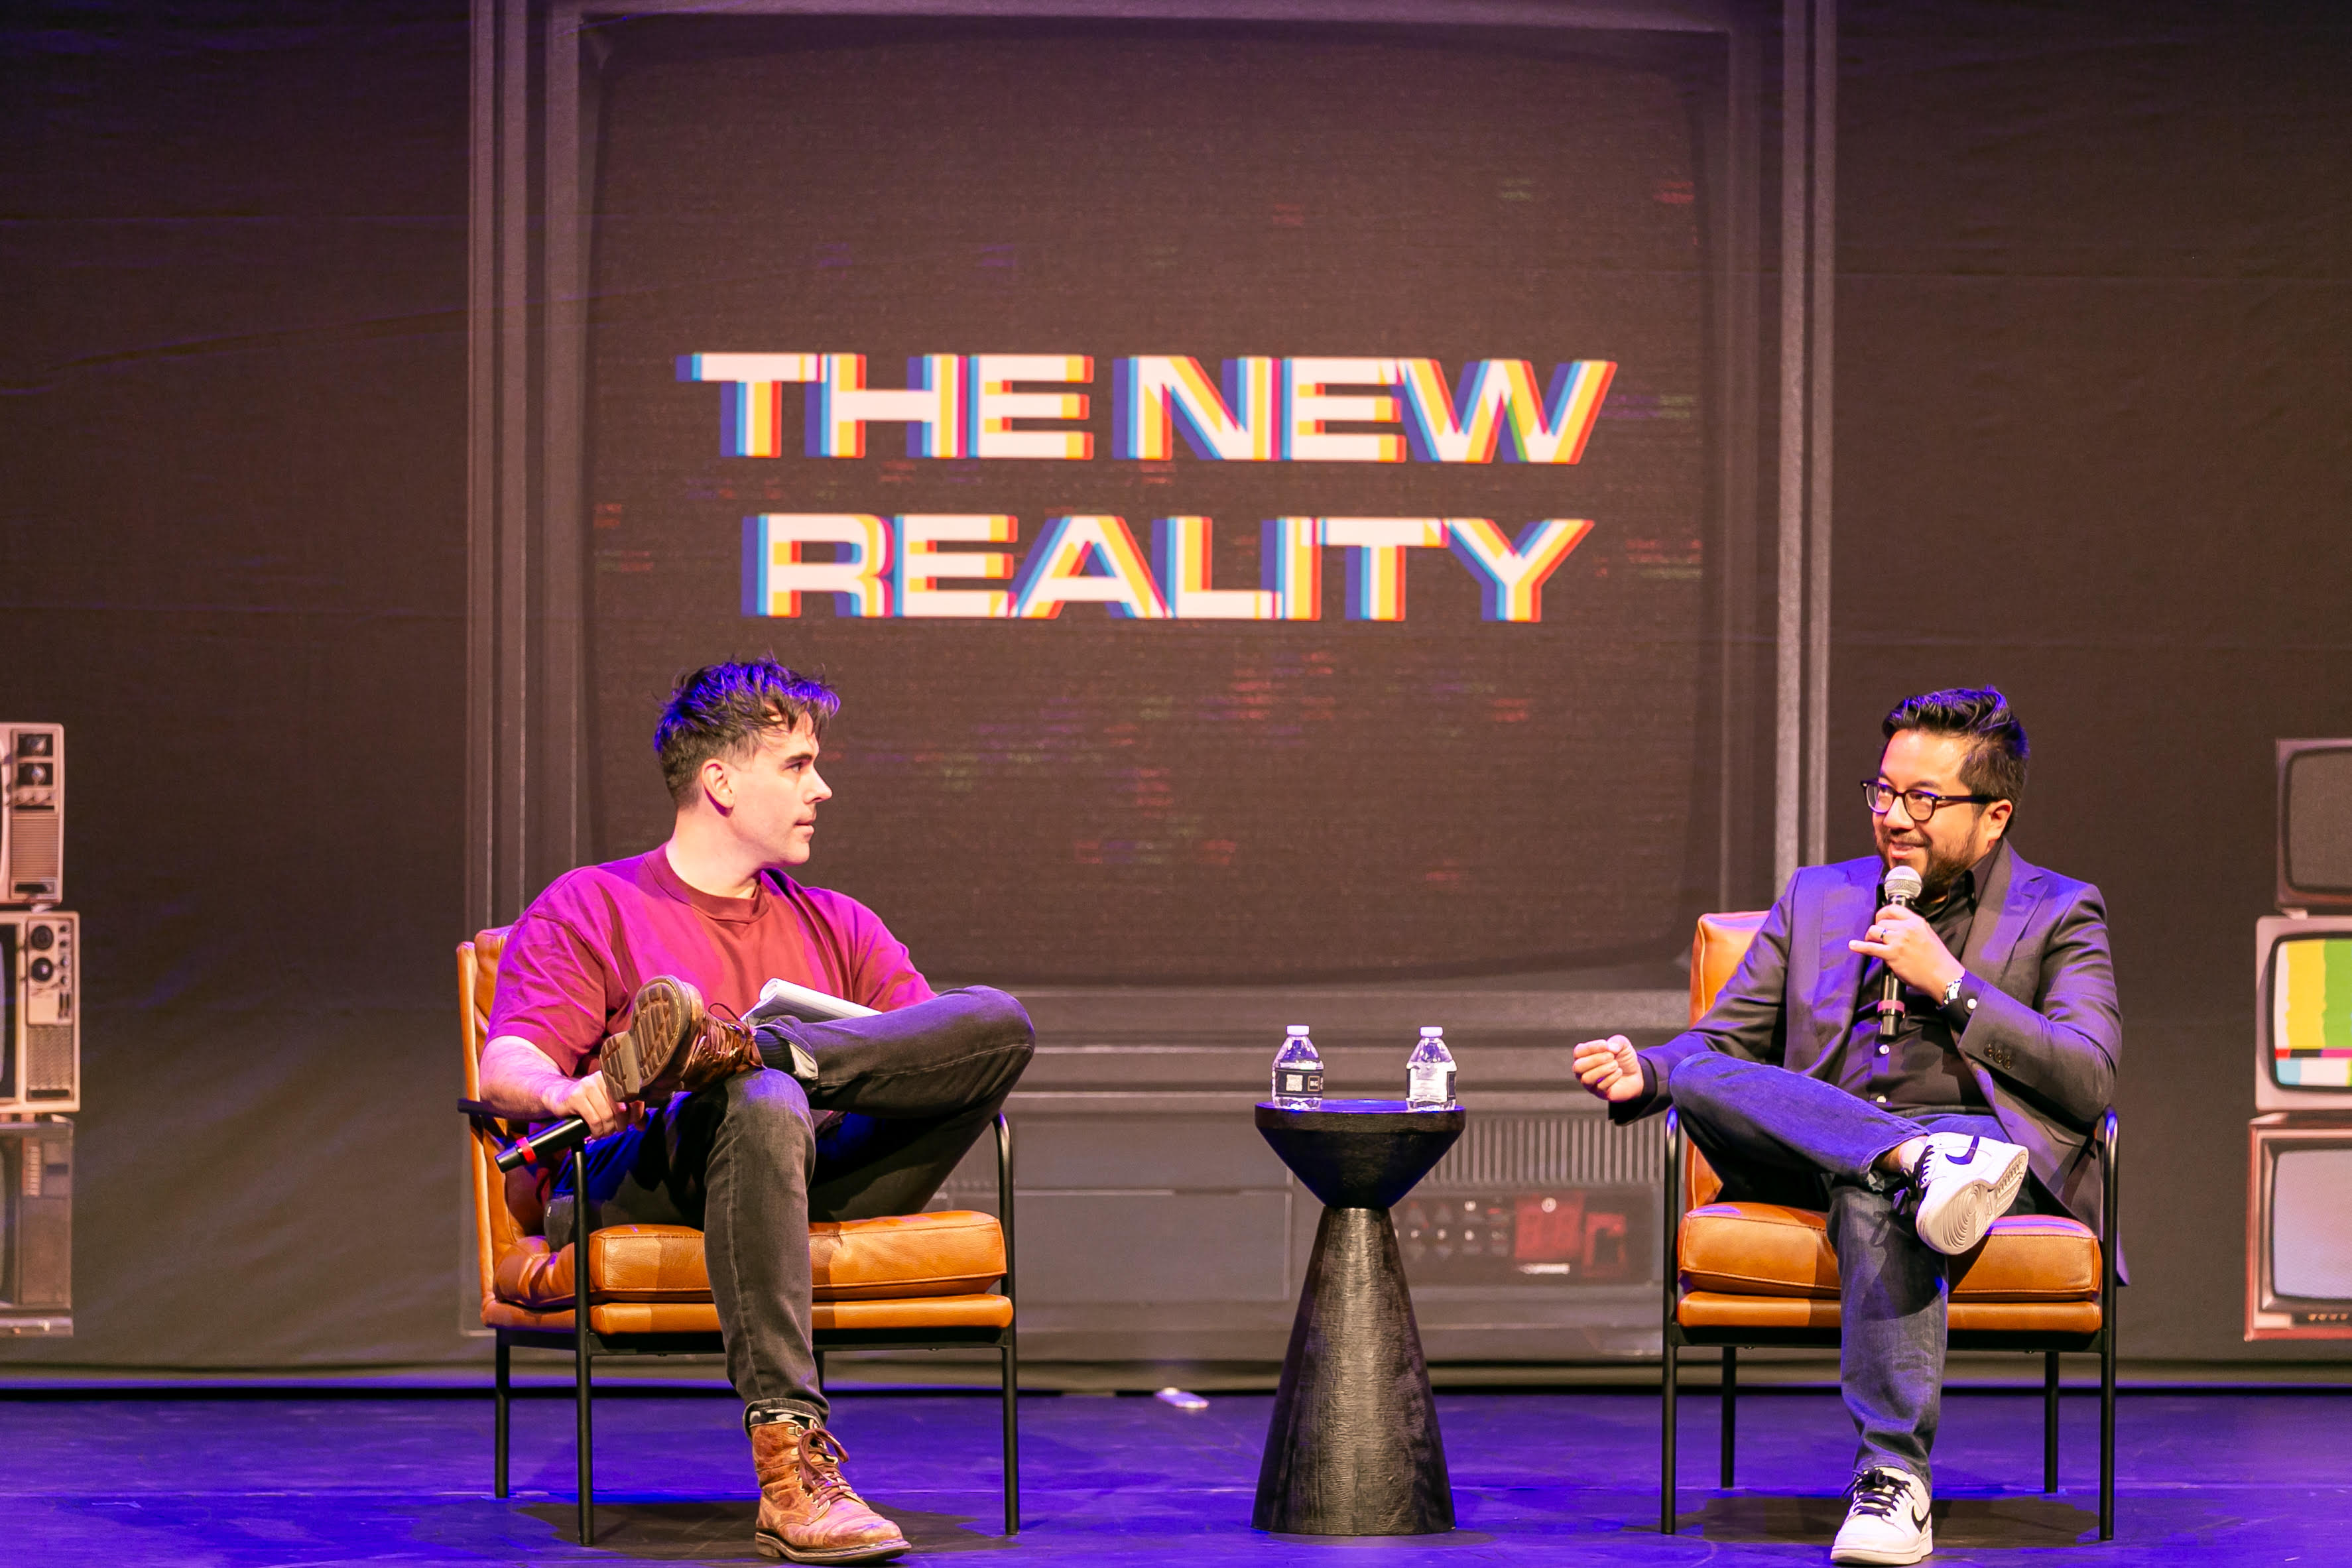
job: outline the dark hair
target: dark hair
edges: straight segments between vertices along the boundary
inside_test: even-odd
[[[681,803],[689,799],[701,764],[714,756],[738,759],[749,754],[771,730],[789,733],[805,720],[818,735],[841,705],[838,694],[823,679],[796,673],[771,658],[709,664],[679,677],[656,725],[653,745],[672,799]]]
[[[2030,749],[2024,728],[2012,714],[2005,695],[1995,687],[1944,689],[1906,698],[1885,716],[1882,727],[1886,739],[1906,729],[1967,737],[1972,742],[1961,768],[1961,779],[1969,792],[2016,802],[2025,786]]]

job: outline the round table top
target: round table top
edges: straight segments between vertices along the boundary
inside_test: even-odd
[[[1328,1207],[1388,1208],[1402,1198],[1448,1151],[1465,1128],[1467,1115],[1459,1105],[1414,1110],[1404,1101],[1325,1099],[1315,1109],[1290,1109],[1271,1101],[1255,1106],[1255,1125],[1284,1164]]]
[[[1274,1101],[1259,1102],[1255,1108],[1255,1122],[1259,1128],[1284,1127],[1305,1131],[1444,1130],[1461,1128],[1467,1117],[1460,1104],[1418,1107],[1404,1100],[1323,1097],[1314,1108],[1293,1108]]]

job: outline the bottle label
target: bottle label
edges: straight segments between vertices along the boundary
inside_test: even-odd
[[[1416,1104],[1445,1104],[1453,1102],[1455,1068],[1452,1064],[1436,1062],[1412,1064],[1409,1069],[1408,1102]]]
[[[1281,1069],[1276,1073],[1276,1092],[1279,1097],[1319,1097],[1323,1091],[1323,1073],[1319,1071],[1304,1071],[1292,1069]]]

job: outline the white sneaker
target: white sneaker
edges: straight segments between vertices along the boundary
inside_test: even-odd
[[[2004,1214],[2015,1199],[2028,1171],[2028,1152],[2021,1146],[1991,1139],[1950,1133],[1928,1134],[1926,1146],[1910,1177],[1918,1198],[1914,1222],[1916,1234],[1925,1244],[1945,1254],[1963,1254],[1981,1241],[1993,1220]]]
[[[1849,1490],[1850,1508],[1832,1546],[1832,1564],[1906,1564],[1919,1562],[1932,1552],[1931,1499],[1926,1484],[1906,1469],[1882,1464],[1858,1475]]]

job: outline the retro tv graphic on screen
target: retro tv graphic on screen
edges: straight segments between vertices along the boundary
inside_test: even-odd
[[[940,547],[1020,544],[1023,519],[1010,514],[759,513],[743,519],[743,614],[795,618],[814,596],[845,618],[1055,619],[1068,604],[1100,604],[1114,619],[1306,621],[1319,619],[1326,552],[1341,550],[1349,620],[1404,621],[1407,550],[1448,549],[1478,585],[1486,622],[1540,622],[1543,585],[1595,526],[1591,519],[1544,517],[1514,525],[1475,517],[1288,516],[1261,520],[1260,580],[1255,589],[1215,586],[1213,517],[1181,513],[1150,520],[1148,553],[1126,517],[1074,510],[1037,521],[1026,552]],[[1576,464],[1580,460],[1617,366],[1584,359],[1557,364],[1541,391],[1533,361],[1486,360],[1467,363],[1450,382],[1436,359],[1244,357],[1226,361],[1214,381],[1192,356],[1132,356],[1113,361],[1111,460],[1171,462],[1179,447],[1205,462]],[[870,387],[865,355],[824,352],[712,353],[679,356],[679,381],[719,383],[721,455],[756,458],[784,455],[785,387],[802,386],[805,455],[817,458],[865,458],[870,425],[899,425],[912,458],[1093,462],[1094,433],[1061,428],[1090,415],[1096,361],[1085,355],[927,353],[909,360],[903,387]]]
[[[2334,936],[2280,942],[2276,951],[2276,974],[2273,992],[2273,1070],[2275,1081],[2284,1087],[2352,1088],[2352,936]]]

